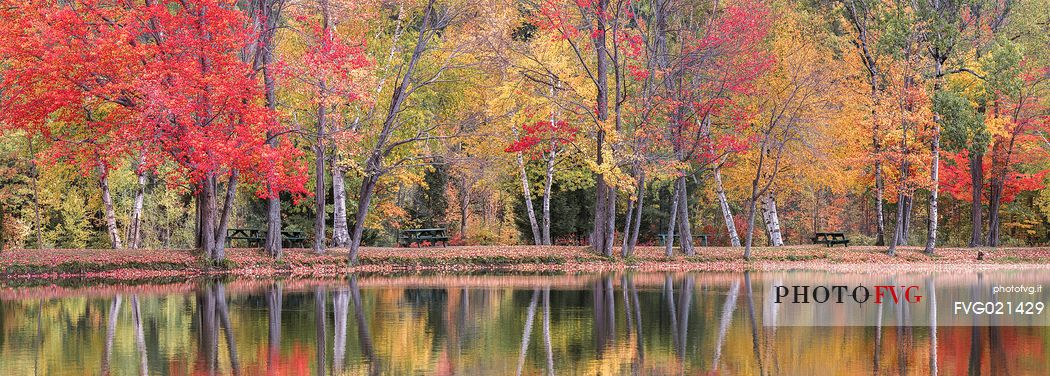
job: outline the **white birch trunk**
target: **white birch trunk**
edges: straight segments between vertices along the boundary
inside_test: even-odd
[[[532,244],[538,245],[542,244],[540,232],[533,206],[531,199],[531,193],[523,156],[519,152],[517,156],[517,161],[520,169],[521,179],[523,190],[523,196],[526,208],[528,218],[529,218],[534,243]]]
[[[932,182],[932,186],[929,198],[929,209],[928,234],[924,252],[927,254],[933,254],[935,249],[938,229],[938,206],[939,166],[940,128],[939,126],[940,116],[935,116],[935,126],[932,144],[931,161],[931,173],[930,178]]]
[[[349,246],[350,240],[346,212],[346,195],[343,169],[339,166],[337,156],[332,164],[333,214],[333,242],[335,247],[344,248]]]
[[[98,167],[99,179],[99,183],[102,195],[102,200],[104,207],[107,228],[113,249],[124,249],[116,222],[114,206],[108,182],[108,177],[104,167],[100,161]]]
[[[934,113],[933,119],[934,123],[933,137],[931,145],[931,173],[930,177],[932,184],[929,200],[928,234],[924,252],[927,254],[933,254],[935,249],[937,236],[938,224],[938,202],[939,170],[940,126],[942,119],[939,114]],[[934,86],[934,93],[940,90],[943,73],[943,60],[937,60],[935,66],[936,80]]]
[[[138,185],[134,201],[133,209],[130,220],[130,225],[127,236],[129,247],[133,249],[139,249],[142,243],[141,224],[141,220],[144,203],[145,186],[147,178],[145,171],[137,172],[137,179]]]
[[[554,175],[556,160],[559,146],[557,136],[553,131],[556,120],[557,112],[553,105],[550,116],[550,141],[549,145],[550,149],[547,160],[542,208],[542,240],[544,245],[552,245],[552,240],[550,234],[551,217],[550,214],[550,205],[551,191]],[[550,95],[552,102],[556,94],[556,89],[560,83],[555,76],[550,89]]]
[[[762,214],[766,227],[767,232],[771,245],[775,247],[784,246],[778,218],[775,200],[772,189],[770,189],[761,197]]]
[[[716,185],[716,191],[728,234],[733,247],[738,247],[741,245],[738,233],[735,226],[733,215],[724,190],[720,172],[720,168],[716,165],[714,168],[714,177]]]

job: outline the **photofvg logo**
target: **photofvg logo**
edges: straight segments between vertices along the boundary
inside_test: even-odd
[[[923,297],[920,291],[920,287],[916,285],[902,285],[898,286],[892,285],[858,286],[836,285],[829,286],[821,285],[814,286],[806,285],[796,285],[790,286],[781,285],[774,286],[776,295],[774,303],[779,304],[787,303],[796,304],[823,304],[828,303],[841,304],[852,303],[863,304],[871,302],[875,304],[881,304],[885,301],[889,301],[894,304],[907,303],[921,303]]]
[[[979,273],[923,274],[896,275],[879,282],[867,283],[864,279],[875,279],[870,275],[839,275],[828,273],[784,273],[765,280],[755,295],[760,295],[762,323],[767,326],[1041,326],[1050,326],[1050,294],[1042,288],[1042,282],[1050,282],[1050,275],[1035,275],[1025,280],[1010,280],[1006,278],[989,278]]]

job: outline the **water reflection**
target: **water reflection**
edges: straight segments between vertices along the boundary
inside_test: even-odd
[[[874,327],[780,327],[767,325],[787,318],[761,294],[792,274],[746,272],[742,273],[633,273],[563,276],[354,276],[344,280],[310,281],[202,281],[190,288],[138,287],[83,289],[61,295],[0,297],[0,375],[167,374],[321,375],[364,374],[664,374],[697,373],[770,375],[779,374],[1043,374],[1050,364],[1050,327],[938,326],[937,310],[914,310],[905,304],[878,311]],[[1040,272],[975,272],[972,283],[957,275],[931,274],[920,277],[930,301],[978,296],[992,281],[1019,280],[1032,285],[1050,279]],[[908,276],[879,277],[879,283],[896,284]],[[891,322],[930,323],[917,326],[882,325]],[[952,285],[947,297],[931,292]]]

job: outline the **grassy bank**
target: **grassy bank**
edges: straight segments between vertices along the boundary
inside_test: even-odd
[[[346,250],[334,249],[321,256],[306,249],[288,249],[282,260],[273,260],[257,249],[228,249],[226,262],[209,264],[191,250],[118,250],[24,249],[8,250],[0,255],[0,277],[7,280],[24,279],[101,279],[130,280],[152,278],[175,278],[205,275],[226,275],[248,277],[284,276],[317,277],[333,277],[355,272],[378,273],[424,271],[457,272],[511,271],[522,272],[593,272],[630,269],[646,271],[809,269],[847,269],[866,268],[881,269],[976,268],[1009,265],[1041,266],[1050,264],[1050,248],[941,249],[933,256],[924,255],[919,248],[904,247],[895,258],[885,255],[882,248],[872,247],[831,248],[811,246],[793,246],[778,248],[756,248],[750,261],[742,260],[740,248],[712,247],[698,248],[695,256],[666,257],[662,247],[641,247],[631,258],[607,257],[596,254],[584,247],[542,246],[517,246],[501,247],[476,246],[439,248],[363,248],[357,265],[349,266],[346,261]],[[985,255],[978,260],[978,251]]]

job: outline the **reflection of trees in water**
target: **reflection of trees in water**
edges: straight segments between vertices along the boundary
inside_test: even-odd
[[[688,330],[690,314],[692,309],[693,297],[693,292],[695,284],[695,278],[691,275],[686,275],[682,280],[682,286],[678,292],[679,296],[676,299],[675,294],[674,280],[672,274],[666,273],[664,283],[664,293],[670,317],[672,342],[676,356],[684,368],[688,341]]]
[[[732,317],[735,310],[740,288],[740,281],[733,281],[723,307],[722,314],[719,323],[719,332],[715,347],[712,363],[712,371],[717,371],[721,361],[722,349],[725,342],[728,330],[732,322]]]
[[[625,305],[625,313],[627,320],[627,332],[629,339],[631,336],[631,332],[634,332],[636,352],[636,358],[632,364],[632,372],[638,374],[644,367],[644,342],[642,322],[643,322],[637,290],[634,283],[633,274],[623,273],[621,282]]]
[[[363,310],[360,291],[357,282],[357,277],[352,275],[349,281],[351,298],[353,302],[355,319],[357,325],[359,345],[361,349],[363,357],[368,361],[369,374],[376,375],[380,373],[381,367],[373,346],[369,326]]]
[[[923,305],[886,305],[874,328],[772,328],[768,301],[756,297],[775,275],[764,273],[626,274],[592,277],[580,286],[560,285],[554,290],[532,278],[527,288],[516,282],[507,287],[486,287],[480,277],[466,285],[453,285],[440,292],[404,293],[412,287],[359,289],[360,279],[338,282],[254,282],[264,289],[250,294],[238,294],[240,286],[215,282],[200,285],[191,295],[139,295],[125,288],[107,298],[40,301],[3,301],[0,317],[5,322],[4,344],[28,350],[23,359],[5,352],[0,374],[32,374],[35,361],[43,373],[75,356],[90,373],[130,374],[162,371],[171,366],[171,373],[220,373],[265,374],[269,359],[277,373],[297,374],[320,369],[325,373],[399,373],[414,372],[493,373],[552,374],[556,365],[562,373],[694,373],[699,371],[754,374],[792,374],[801,369],[835,371],[835,366],[849,363],[848,373],[897,374],[901,372],[924,374],[968,372],[972,374],[1040,373],[1046,354],[1033,348],[1047,339],[1045,328],[917,327],[911,330],[893,325],[936,316]],[[923,303],[933,304],[955,296],[937,290],[953,283],[936,275],[925,279]],[[986,282],[951,291],[976,301],[989,300]],[[414,309],[404,298],[420,300],[425,296],[439,298],[427,308]],[[889,275],[870,284],[896,285]],[[412,315],[411,330],[395,331]],[[813,340],[795,341],[798,336],[816,336]],[[187,354],[168,361],[165,354]],[[421,319],[436,310],[440,316]],[[333,315],[333,328],[325,326]],[[40,332],[34,332],[38,315]],[[40,358],[31,358],[36,347]]]
[[[202,356],[206,359],[197,361],[205,363],[208,374],[216,374],[218,367],[218,337],[220,329],[224,332],[232,370],[234,374],[240,374],[239,359],[230,321],[224,282],[215,281],[206,284],[197,292],[198,346],[198,356]]]
[[[315,310],[314,308],[316,334],[315,338],[316,352],[316,368],[319,376],[325,376],[327,369],[327,363],[326,358],[327,348],[326,344],[327,336],[327,316],[326,312],[327,294],[325,287],[321,286],[316,286],[314,292]]]
[[[267,307],[268,317],[268,359],[267,368],[271,373],[277,366],[280,354],[281,328],[281,321],[282,317],[281,313],[283,306],[283,290],[281,282],[275,280],[264,292]]]
[[[937,304],[934,278],[928,276],[926,279],[926,287],[927,289],[926,296],[929,307],[929,347],[929,367],[930,375],[935,376],[938,374],[937,361]]]
[[[758,366],[760,375],[765,375],[765,369],[760,351],[760,342],[758,330],[758,326],[756,319],[753,295],[753,290],[751,280],[750,271],[744,271],[745,287],[747,295],[748,312],[751,330],[754,356]]]
[[[549,287],[545,287],[543,293],[543,307],[544,311],[543,334],[545,348],[547,367],[547,374],[553,376],[555,372],[554,367],[553,352],[551,340],[550,325],[550,291]]]
[[[139,303],[138,295],[133,295],[131,301],[135,331],[135,343],[140,359],[140,375],[148,375],[148,361],[142,322],[142,318]]]
[[[101,375],[108,375],[112,356],[112,346],[114,342],[116,327],[122,300],[122,296],[119,294],[114,297],[111,303],[107,324],[106,335],[103,351],[103,358],[101,366]]]
[[[535,288],[527,310],[525,322],[521,340],[516,374],[521,376],[524,366],[526,353],[529,345],[536,308],[540,294],[539,288]]]
[[[333,347],[333,354],[332,371],[333,375],[339,375],[343,373],[343,369],[345,357],[347,330],[347,319],[350,299],[348,289],[344,288],[338,288],[332,294],[334,322]]]
[[[616,333],[615,324],[615,306],[612,276],[606,275],[594,282],[592,290],[594,320],[592,332],[595,344],[595,350],[598,357],[601,357],[605,349],[615,337]]]

